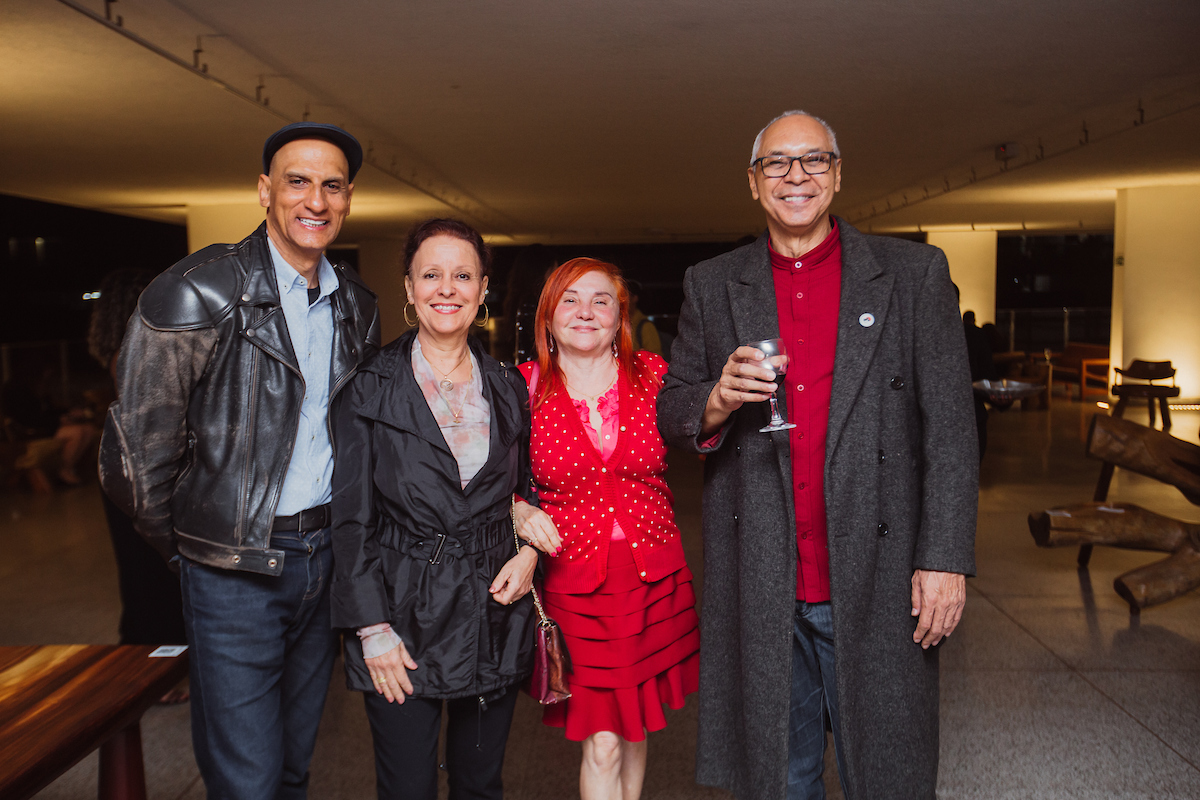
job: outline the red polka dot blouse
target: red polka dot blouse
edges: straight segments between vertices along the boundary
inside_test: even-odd
[[[620,389],[618,438],[615,450],[606,462],[589,438],[578,413],[565,389],[560,388],[532,413],[531,455],[542,507],[553,519],[563,540],[564,549],[557,557],[545,560],[545,589],[562,593],[589,593],[605,582],[609,546],[629,546],[643,581],[654,582],[684,567],[685,558],[673,512],[673,497],[665,480],[667,448],[656,426],[656,390],[632,384],[622,371],[618,381]],[[667,365],[658,355],[640,350],[634,358],[661,378]],[[519,366],[528,384],[536,364],[530,362]],[[620,525],[626,539],[613,541],[614,522]]]

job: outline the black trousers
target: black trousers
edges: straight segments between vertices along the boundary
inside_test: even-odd
[[[367,715],[373,734],[378,796],[381,800],[437,800],[438,742],[444,704],[448,715],[446,762],[449,780],[449,800],[502,800],[502,771],[506,745],[519,689],[514,685],[502,696],[482,707],[478,697],[470,697],[446,701],[408,697],[403,704],[389,703],[383,696],[373,692],[364,693]]]
[[[119,627],[120,643],[145,645],[186,644],[179,576],[170,569],[159,553],[135,531],[132,520],[101,492],[116,561],[122,609]]]

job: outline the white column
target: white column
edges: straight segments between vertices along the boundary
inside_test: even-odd
[[[1118,198],[1114,257],[1124,266],[1121,284],[1122,366],[1135,359],[1152,361],[1171,360],[1177,371],[1177,382],[1185,399],[1200,399],[1200,185],[1151,187],[1119,190]],[[1114,273],[1114,316],[1118,307],[1116,295],[1119,285]]]
[[[1113,368],[1125,365],[1124,352],[1124,320],[1125,252],[1127,208],[1127,192],[1119,189],[1115,205],[1114,244],[1110,338],[1110,359],[1109,382],[1110,386],[1115,382],[1116,376]]]
[[[927,236],[928,244],[938,247],[944,251],[948,259],[951,278],[960,290],[960,314],[968,310],[974,310],[977,324],[994,323],[996,307],[996,258],[997,236],[996,231],[954,231],[950,232],[930,232]]]
[[[220,243],[237,243],[255,230],[265,218],[265,209],[256,203],[250,204],[196,205],[187,206],[188,247],[191,253],[211,244]]]
[[[396,239],[363,239],[358,243],[359,274],[379,297],[382,333],[382,344],[389,343],[409,328],[402,317],[406,299],[402,261],[404,241]]]

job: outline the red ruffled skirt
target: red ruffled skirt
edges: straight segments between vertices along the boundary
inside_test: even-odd
[[[619,540],[611,542],[606,580],[596,591],[586,594],[540,593],[547,614],[561,626],[575,671],[569,676],[572,697],[567,701],[545,707],[543,721],[547,726],[564,727],[567,740],[581,741],[599,731],[613,731],[628,741],[642,741],[646,731],[657,731],[667,726],[663,708],[682,709],[685,696],[698,690],[699,660],[699,630],[691,573],[686,567],[650,585],[641,580],[628,543]]]

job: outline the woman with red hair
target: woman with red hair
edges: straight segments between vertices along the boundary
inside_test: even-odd
[[[546,564],[542,603],[562,628],[573,663],[570,700],[545,707],[544,724],[565,728],[567,739],[583,742],[580,788],[583,800],[614,798],[629,800],[640,795],[646,764],[646,732],[665,728],[664,705],[681,709],[686,694],[697,691],[699,635],[695,598],[665,478],[667,450],[656,425],[656,398],[667,364],[656,354],[632,349],[628,288],[616,266],[595,259],[579,258],[564,263],[550,276],[541,295],[534,330],[538,360],[520,366],[530,388],[532,414],[531,457],[542,506],[557,527],[563,546]]]

